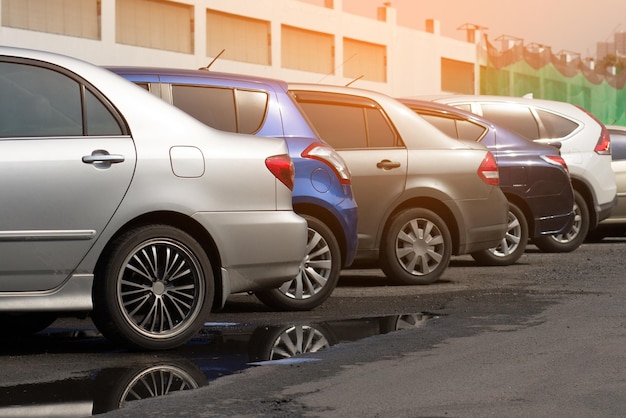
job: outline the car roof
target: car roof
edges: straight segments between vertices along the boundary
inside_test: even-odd
[[[346,96],[347,100],[351,100],[350,96],[356,100],[362,100],[366,98],[374,101],[383,108],[404,141],[411,147],[430,147],[444,145],[450,147],[459,147],[459,142],[463,143],[465,147],[476,147],[477,143],[473,141],[460,141],[451,138],[432,125],[403,103],[389,95],[371,90],[345,86],[307,83],[290,83],[288,85],[290,91],[315,92],[329,93]],[[439,142],[428,139],[437,138]]]
[[[558,149],[557,144],[543,144],[532,141],[483,117],[462,109],[442,103],[416,99],[397,99],[412,108],[419,107],[425,110],[437,113],[450,114],[461,117],[467,120],[475,122],[483,125],[494,131],[499,138],[506,136],[509,140],[518,144],[522,144],[529,149],[546,150],[554,151],[555,147]]]
[[[204,68],[196,69],[190,69],[167,67],[135,66],[105,66],[103,67],[117,74],[135,75],[137,76],[144,75],[180,77],[195,77],[217,79],[233,81],[233,80],[251,83],[260,83],[272,85],[284,91],[287,91],[287,83],[283,80],[266,77],[262,77],[235,73],[215,72]]]
[[[483,124],[495,127],[494,123],[474,113],[449,105],[444,103],[410,98],[398,98],[399,101],[411,107],[419,107],[427,110],[457,115],[466,119],[478,121]]]
[[[450,94],[448,95],[441,95],[421,96],[417,98],[446,103],[475,102],[495,102],[500,103],[523,104],[543,108],[548,110],[557,111],[570,114],[573,112],[577,114],[586,112],[577,105],[570,103],[561,101],[545,99],[540,99],[528,97],[507,96],[489,95],[464,95]]]

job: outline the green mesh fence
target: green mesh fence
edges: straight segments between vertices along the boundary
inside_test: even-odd
[[[626,125],[625,107],[626,103],[626,71],[613,75],[605,75],[588,68],[577,58],[567,61],[551,54],[550,48],[542,48],[541,53],[534,53],[522,45],[517,45],[507,51],[498,51],[486,40],[486,48],[480,75],[480,93],[489,95],[520,96],[531,94],[535,98],[563,101],[582,106],[606,124]]]

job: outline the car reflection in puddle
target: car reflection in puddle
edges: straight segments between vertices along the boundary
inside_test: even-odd
[[[308,325],[266,326],[243,330],[238,324],[207,323],[198,337],[179,349],[144,358],[131,366],[112,367],[95,370],[82,377],[58,381],[0,387],[0,416],[82,416],[95,415],[123,407],[128,402],[165,395],[174,392],[199,388],[222,376],[232,374],[252,366],[289,362],[317,361],[312,357],[298,358],[300,354],[318,352],[336,344],[400,330],[418,328],[435,315],[425,313],[331,321]],[[68,333],[67,338],[99,338],[98,334]],[[55,338],[64,338],[56,334]]]

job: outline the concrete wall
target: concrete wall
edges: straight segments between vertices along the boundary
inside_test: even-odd
[[[280,60],[281,34],[280,27],[284,24],[335,35],[335,62],[338,68],[344,60],[342,42],[345,37],[387,46],[387,83],[358,80],[352,86],[372,89],[396,96],[408,96],[420,94],[435,94],[441,92],[441,57],[472,63],[477,63],[477,49],[476,44],[443,37],[438,34],[438,21],[431,22],[432,33],[412,29],[396,25],[397,10],[390,6],[382,6],[378,10],[378,19],[372,19],[342,12],[342,1],[338,0],[323,2],[329,7],[293,0],[179,0],[177,2],[195,6],[195,54],[188,54],[171,52],[116,43],[115,26],[115,0],[102,0],[101,40],[92,40],[0,26],[0,44],[53,51],[77,57],[99,65],[140,65],[194,68],[205,66],[214,58],[206,56],[205,25],[205,9],[211,9],[270,21],[272,32],[272,64],[268,66],[220,59],[210,68],[216,71],[225,71],[279,78],[289,81],[296,81],[332,84],[346,84],[352,80],[341,76],[341,70],[329,75],[282,68]]]

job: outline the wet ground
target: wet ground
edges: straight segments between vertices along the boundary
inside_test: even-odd
[[[378,269],[357,269],[345,271],[339,286],[327,303],[311,312],[272,312],[250,295],[233,296],[223,312],[215,313],[200,334],[184,347],[163,353],[130,353],[115,347],[99,336],[89,320],[60,320],[43,333],[24,339],[3,341],[1,351],[0,416],[87,416],[108,412],[115,415],[146,416],[156,408],[160,415],[178,416],[188,406],[190,414],[212,416],[207,407],[219,416],[230,410],[234,416],[300,416],[302,406],[292,398],[269,394],[311,380],[329,378],[348,365],[365,364],[427,350],[437,353],[437,347],[453,339],[475,336],[492,329],[508,332],[531,328],[545,321],[540,314],[570,298],[597,292],[606,277],[623,277],[626,267],[620,263],[626,243],[614,240],[599,244],[587,244],[570,254],[542,254],[530,249],[517,265],[487,268],[478,266],[468,257],[457,257],[438,283],[428,286],[390,286]],[[181,407],[178,396],[159,398],[159,403],[134,401],[184,391],[190,395]],[[225,405],[224,388],[228,388],[237,407]],[[259,390],[259,374],[271,373],[261,378],[269,386]],[[313,409],[312,416],[323,416],[324,412]],[[238,393],[229,385],[237,380]]]

